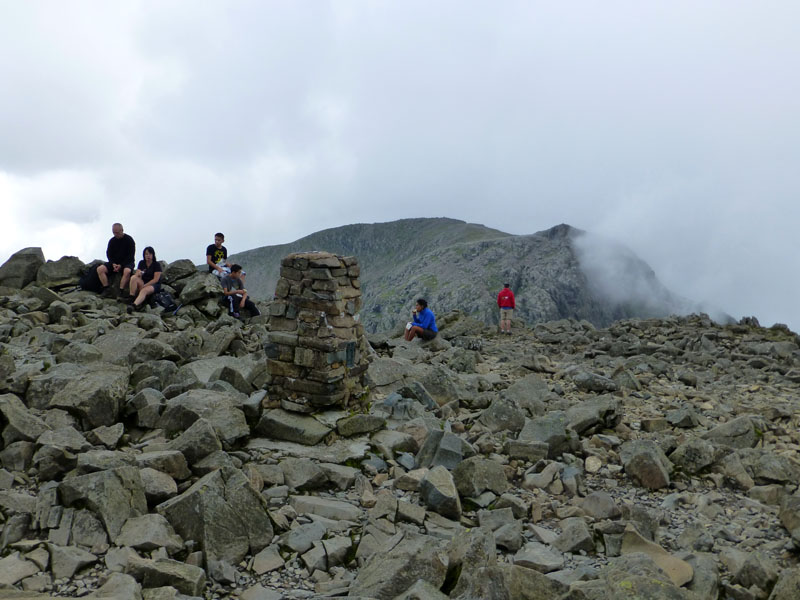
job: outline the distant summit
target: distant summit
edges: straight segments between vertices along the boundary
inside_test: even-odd
[[[509,282],[517,297],[517,316],[529,324],[566,318],[585,319],[597,326],[605,326],[620,318],[657,317],[701,311],[701,306],[674,294],[661,284],[650,267],[624,246],[563,224],[534,234],[519,236],[449,218],[420,218],[373,224],[357,224],[323,230],[288,244],[261,247],[240,253],[231,258],[247,267],[249,289],[257,297],[271,299],[278,278],[281,258],[292,252],[319,250],[359,257],[363,298],[362,321],[369,332],[388,330],[407,319],[415,298],[424,296],[438,315],[456,308],[489,324],[498,321],[495,299],[504,282]]]

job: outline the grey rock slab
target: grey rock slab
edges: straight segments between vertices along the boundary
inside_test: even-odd
[[[240,438],[249,437],[250,430],[241,407],[239,395],[209,390],[195,389],[186,392],[168,400],[159,420],[158,425],[169,435],[185,431],[192,424],[199,419],[205,419],[212,424],[218,437],[223,444],[231,444]]]
[[[284,567],[285,563],[276,544],[273,544],[263,549],[254,556],[252,565],[252,569],[258,576]]]
[[[617,518],[621,515],[621,511],[611,495],[603,491],[597,491],[592,493],[581,501],[580,506],[588,515],[596,519],[612,519]]]
[[[206,574],[202,568],[182,562],[164,558],[159,558],[154,560],[142,559],[134,559],[127,565],[126,572],[130,574],[146,588],[152,588],[164,586],[172,586],[180,592],[192,596],[198,596],[202,594],[206,581]]]
[[[306,513],[316,515],[330,519],[358,522],[363,512],[354,505],[344,501],[312,496],[299,496],[295,495],[289,497],[289,503],[298,515]]]
[[[444,466],[436,466],[427,473],[420,483],[420,496],[427,508],[447,518],[458,520],[461,515],[461,502],[451,473]]]
[[[327,527],[321,522],[313,521],[293,528],[278,537],[277,543],[282,547],[287,548],[293,552],[303,553],[311,549],[315,542],[321,541],[327,532]]]
[[[734,448],[749,448],[754,447],[758,439],[755,425],[751,417],[744,415],[717,426],[705,433],[702,437],[717,444]]]
[[[525,423],[525,412],[516,405],[512,400],[504,398],[496,398],[481,414],[477,421],[489,431],[496,432],[507,430],[516,433],[522,429]]]
[[[571,444],[578,439],[574,431],[568,428],[567,415],[561,411],[551,411],[544,416],[527,420],[523,428],[517,437],[517,441],[524,442],[535,442],[547,444],[549,449],[548,455],[552,458],[559,456],[562,452],[569,450]]]
[[[50,430],[49,426],[41,419],[32,413],[15,394],[2,394],[0,398],[0,413],[4,417],[5,423],[2,434],[4,447],[16,441],[35,441],[46,431]]]
[[[121,467],[116,469],[83,475],[66,479],[58,485],[59,493],[66,506],[81,505],[96,513],[102,521],[111,540],[115,540],[128,518],[139,516],[147,513],[147,504],[139,472],[135,467]]]
[[[125,431],[123,423],[116,423],[115,425],[98,427],[87,433],[86,437],[89,442],[94,445],[101,445],[113,450],[118,444]]]
[[[140,469],[153,469],[161,472],[177,480],[183,480],[191,477],[191,471],[189,470],[186,458],[182,452],[178,450],[160,450],[158,451],[149,451],[135,456],[136,462]],[[192,458],[196,460],[198,458],[197,454],[192,453]]]
[[[263,587],[261,584],[256,584],[243,591],[240,596],[241,600],[283,600],[284,597],[283,593]]]
[[[249,450],[267,450],[289,456],[309,458],[323,462],[332,462],[338,464],[348,463],[352,461],[358,462],[366,458],[370,448],[368,440],[363,437],[347,439],[339,439],[328,445],[311,446],[285,441],[262,438],[251,438],[245,447]]]
[[[607,377],[594,373],[586,371],[579,371],[572,376],[572,379],[578,389],[589,392],[602,393],[615,392],[618,388],[615,381]]]
[[[181,453],[185,458],[187,464],[195,464],[210,455],[222,450],[222,444],[218,436],[216,429],[210,421],[204,418],[200,418],[193,422],[185,431],[169,442],[168,446],[170,450]],[[181,472],[182,478],[184,472]]]
[[[431,468],[437,466],[443,466],[451,471],[464,459],[475,455],[475,450],[463,439],[458,435],[451,432],[436,429],[428,432],[424,442],[415,457],[417,468]]]
[[[4,585],[11,586],[24,579],[37,573],[40,569],[34,562],[23,559],[18,551],[0,559],[0,584]]]
[[[451,594],[451,598],[461,600],[491,599],[496,600],[550,600],[561,597],[567,590],[567,586],[535,570],[517,565],[507,564],[499,564],[477,568],[467,574],[462,571],[456,593]],[[461,579],[465,580],[462,586]]]
[[[336,423],[336,429],[339,434],[344,437],[351,437],[357,435],[378,431],[386,426],[386,419],[375,415],[362,414],[358,414],[352,416],[340,419]]]
[[[143,551],[150,551],[161,547],[165,548],[170,555],[175,554],[183,548],[183,541],[168,522],[162,515],[153,513],[131,518],[123,525],[121,532],[115,541],[118,546],[128,546]]]
[[[768,590],[772,588],[778,578],[779,570],[778,563],[761,552],[756,551],[749,554],[743,564],[733,575],[733,583],[741,585],[747,589],[754,585],[763,590]]]
[[[293,413],[280,409],[273,409],[265,412],[255,429],[255,434],[271,438],[313,446],[320,442],[333,430],[310,416]]]
[[[688,474],[695,474],[700,473],[712,465],[721,456],[722,452],[710,441],[699,438],[692,438],[679,445],[670,455],[669,460]]]
[[[635,482],[644,487],[651,489],[659,489],[670,485],[670,474],[672,470],[672,464],[666,457],[658,444],[650,440],[635,440],[624,443],[620,449],[620,458],[626,473],[633,478]]]
[[[427,581],[439,590],[444,582],[447,571],[447,556],[440,541],[427,536],[410,536],[404,538],[391,549],[374,554],[359,571],[350,589],[350,596],[360,596],[381,599],[391,599],[402,593],[419,581]]]
[[[155,505],[177,495],[178,489],[176,481],[169,475],[161,471],[146,467],[140,469],[140,475],[145,495],[149,505]]]
[[[101,587],[87,596],[89,598],[107,598],[117,600],[142,600],[142,591],[141,586],[132,576],[121,573],[111,573]]]
[[[563,568],[565,562],[562,554],[552,550],[547,546],[539,542],[528,542],[513,556],[513,564],[536,570],[542,573],[549,573]]]
[[[135,465],[135,458],[131,454],[109,450],[90,450],[78,455],[76,470],[77,473],[82,474]]]
[[[22,288],[36,280],[37,272],[45,263],[44,256],[41,248],[37,247],[30,247],[19,250],[15,253],[0,266],[0,285],[11,288]]]
[[[557,549],[563,552],[575,553],[582,550],[588,552],[594,552],[595,546],[591,531],[582,517],[571,517],[561,521],[561,526],[562,532],[556,539],[553,544]]]
[[[54,394],[48,403],[48,408],[61,408],[77,416],[89,427],[107,426],[114,425],[118,420],[121,407],[126,395],[129,379],[128,369],[111,365],[102,365],[98,363],[80,377],[72,380]]]
[[[440,591],[436,586],[429,582],[424,580],[418,581],[404,592],[394,598],[393,600],[447,600],[448,596]]]
[[[475,498],[487,490],[499,495],[505,493],[510,487],[503,466],[497,461],[476,456],[462,461],[453,471],[453,479],[460,496],[468,498]]]
[[[256,553],[269,544],[273,536],[273,529],[262,498],[251,486],[246,476],[238,469],[224,468],[204,476],[183,493],[157,506],[156,510],[167,519],[178,534],[185,540],[194,540],[205,553],[206,560],[218,560],[237,565],[249,553]]]
[[[319,489],[325,486],[328,481],[328,478],[322,468],[315,462],[309,459],[301,458],[287,458],[278,463],[283,472],[284,482],[293,490],[303,491],[310,490]]]
[[[95,555],[75,546],[70,546],[64,547],[53,544],[48,544],[48,550],[50,554],[50,568],[53,575],[56,579],[67,578],[72,578],[77,571],[87,566],[95,563],[98,559]]]
[[[796,567],[790,569],[786,569],[781,572],[777,581],[770,595],[768,600],[794,600],[800,596],[800,568]]]

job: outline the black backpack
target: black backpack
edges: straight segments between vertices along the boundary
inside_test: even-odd
[[[162,290],[153,294],[153,300],[157,305],[162,307],[164,312],[171,312],[172,314],[176,314],[181,305],[178,305],[171,294],[167,290]]]
[[[97,270],[101,263],[98,263],[88,268],[81,277],[77,286],[83,290],[99,293],[103,291],[103,287],[97,274]]]

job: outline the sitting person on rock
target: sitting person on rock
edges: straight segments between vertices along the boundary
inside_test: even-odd
[[[112,228],[113,237],[109,240],[106,253],[108,262],[97,267],[97,275],[103,287],[102,297],[113,297],[113,291],[110,285],[109,276],[116,273],[120,273],[120,295],[123,295],[134,269],[135,251],[135,242],[131,236],[124,233],[123,226],[119,223],[113,223]]]
[[[228,308],[229,314],[237,319],[241,317],[240,313],[241,309],[247,309],[253,317],[257,316],[261,314],[257,307],[249,297],[246,289],[244,289],[242,275],[242,267],[237,264],[232,265],[230,274],[222,277],[221,282],[225,303]]]
[[[162,268],[160,263],[156,259],[156,255],[153,247],[149,246],[143,250],[143,260],[140,261],[136,270],[130,281],[130,295],[133,300],[132,304],[127,308],[127,312],[131,313],[135,310],[141,310],[148,296],[158,292],[161,288],[160,280],[162,273]]]
[[[407,323],[404,339],[411,342],[416,336],[426,341],[436,337],[438,330],[433,312],[427,306],[427,301],[422,298],[417,299],[415,308],[412,312],[412,322]]]

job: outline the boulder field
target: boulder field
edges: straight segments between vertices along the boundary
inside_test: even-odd
[[[458,312],[439,315],[441,335],[430,342],[405,342],[398,331],[369,335],[368,401],[357,409],[298,413],[267,393],[268,316],[241,322],[214,311],[213,282],[181,261],[165,271],[184,307],[173,316],[152,308],[129,316],[120,303],[84,291],[53,292],[47,281],[70,280],[56,270],[26,269],[0,289],[0,598],[78,597],[136,599],[220,598],[537,599],[718,599],[788,600],[799,597],[800,501],[800,338],[784,326],[762,327],[753,318],[722,326],[702,315],[616,322],[601,330],[584,321],[562,320],[527,327],[515,321],[511,337]]]

